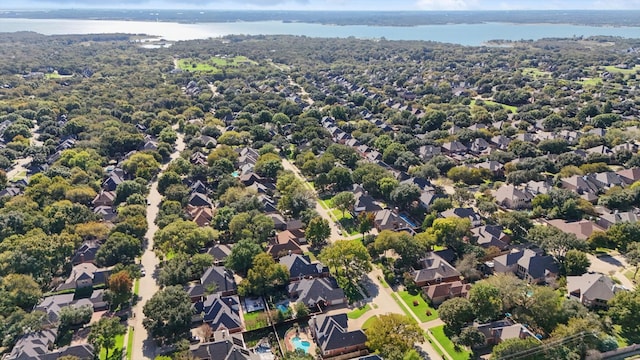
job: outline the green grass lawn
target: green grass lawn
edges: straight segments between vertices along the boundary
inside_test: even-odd
[[[542,71],[536,68],[532,67],[526,67],[528,68],[523,68],[522,71],[523,75],[527,76],[528,75],[535,77],[533,78],[544,77],[550,77],[551,73],[546,71]]]
[[[134,285],[133,292],[135,296],[139,295],[139,284],[140,280],[138,279],[136,279]]]
[[[378,317],[376,316],[372,316],[372,317],[366,320],[363,324],[361,328],[363,330],[365,330],[369,328],[375,320]]]
[[[318,200],[322,207],[327,210],[332,208],[333,206],[332,198],[329,198],[325,199],[320,199]]]
[[[134,337],[134,328],[130,326],[129,329],[127,344],[127,349],[126,347],[127,353],[127,357],[126,355],[127,360],[131,360],[133,351],[132,352],[133,347]]]
[[[178,61],[178,66],[182,71],[194,72],[217,73],[222,72],[222,69],[230,67],[237,67],[243,64],[257,65],[257,63],[243,56],[235,56],[237,57],[229,58],[213,57],[208,60],[202,60],[190,58],[180,59]]]
[[[431,333],[435,339],[447,353],[449,358],[455,360],[466,360],[470,358],[471,352],[465,349],[458,349],[461,351],[456,351],[455,346],[451,341],[444,333],[444,325],[434,327],[429,329]]]
[[[622,69],[612,65],[608,66],[605,66],[605,70],[611,73],[621,73],[627,75],[634,74],[638,73],[636,72],[640,69],[637,65],[633,68],[627,69]]]
[[[358,308],[352,311],[347,314],[348,318],[352,319],[356,319],[360,317],[365,313],[370,310],[371,310],[371,306],[368,304],[365,305],[365,306]]]
[[[109,349],[109,358],[106,357],[106,349],[102,348],[99,355],[99,359],[102,360],[114,359],[118,359],[123,348],[124,342],[124,335],[125,334],[116,336],[115,341],[115,345],[113,348]]]
[[[406,291],[399,292],[399,296],[420,320],[421,322],[425,322],[433,320],[438,318],[438,314],[436,310],[430,307],[420,295],[421,294],[413,295],[410,294]],[[418,302],[418,306],[414,306],[414,301]],[[430,311],[431,315],[427,315],[427,311]]]
[[[398,305],[407,317],[411,319],[411,320],[415,322],[415,319],[410,312],[406,308],[403,304],[403,302],[396,293],[393,293],[391,294],[394,300]]]
[[[181,70],[191,72],[219,73],[221,70],[214,66],[205,62],[201,62],[197,60],[193,59],[178,59],[178,66]]]
[[[379,280],[383,288],[389,288],[389,286],[385,279],[383,278],[385,277],[379,276],[378,275],[378,280]]]
[[[267,314],[263,311],[258,311],[244,314],[245,325],[247,331],[262,328],[268,326],[268,322],[264,314]]]
[[[599,78],[584,78],[583,80],[577,81],[580,83],[586,86],[597,86],[602,84],[602,80]]]
[[[517,107],[515,106],[508,105],[489,100],[484,100],[484,99],[481,101],[489,105],[497,105],[501,106],[506,110],[508,110],[515,114],[517,114]],[[475,99],[471,100],[471,106],[476,106],[476,100]]]
[[[16,182],[25,179],[27,176],[27,172],[28,171],[24,170],[17,173],[17,174],[10,179],[9,178],[9,182]]]

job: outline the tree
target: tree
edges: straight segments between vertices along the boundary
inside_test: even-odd
[[[494,347],[491,355],[491,359],[516,358],[519,360],[536,360],[540,358],[540,354],[524,355],[520,354],[526,351],[541,346],[541,343],[537,340],[529,337],[525,339],[515,338],[503,341]]]
[[[160,164],[151,153],[138,152],[132,155],[129,159],[125,160],[122,164],[122,168],[128,173],[133,174],[137,177],[140,177],[146,180],[150,180],[159,170]]]
[[[613,241],[619,250],[624,253],[628,245],[640,239],[640,223],[623,222],[621,223],[617,223],[613,225],[607,230],[607,234],[609,238]]]
[[[640,333],[640,288],[637,288],[632,291],[623,291],[617,292],[613,298],[608,303],[609,307],[608,314],[615,323],[621,325],[625,332],[632,334],[636,334]]]
[[[638,271],[640,262],[640,242],[632,242],[627,246],[626,253],[624,254],[626,261],[627,259],[628,264],[635,267],[633,279],[635,280],[637,276]]]
[[[482,322],[490,321],[498,317],[502,310],[502,299],[499,288],[485,282],[478,282],[473,286],[469,292],[469,300],[473,306],[476,317]]]
[[[333,205],[337,208],[342,211],[342,217],[344,218],[346,210],[351,210],[355,204],[355,198],[353,192],[346,192],[341,192],[335,195],[332,199]]]
[[[412,349],[415,343],[421,343],[424,341],[423,332],[417,324],[410,318],[406,316],[398,314],[387,314],[376,317],[370,327],[365,330],[367,337],[367,345],[370,349],[379,353],[384,359],[401,360],[405,353]],[[391,354],[400,354],[401,358],[397,358]]]
[[[583,249],[585,246],[585,242],[579,239],[573,234],[565,233],[559,229],[552,226],[542,226],[538,225],[533,227],[528,234],[528,239],[533,243],[538,245],[548,253],[556,258],[556,260],[562,264],[568,251],[574,249]]]
[[[486,339],[484,334],[475,327],[474,326],[470,326],[463,329],[460,333],[457,338],[457,344],[464,346],[471,347],[481,346],[485,344]]]
[[[458,334],[464,325],[474,320],[474,309],[472,303],[465,298],[456,297],[445,301],[439,306],[438,311],[440,317],[447,327],[452,333]]]
[[[417,186],[413,184],[399,184],[392,192],[391,190],[390,198],[396,205],[402,209],[407,209],[413,202],[418,200],[420,196],[421,192]]]
[[[305,231],[305,235],[311,244],[313,246],[317,248],[325,244],[326,244],[326,240],[330,237],[331,233],[331,229],[328,221],[323,218],[318,216],[310,220]]]
[[[352,178],[351,173],[348,168],[340,167],[333,167],[328,173],[327,175],[330,182],[333,186],[333,191],[341,191],[349,189],[352,186],[353,182]]]
[[[226,260],[225,265],[238,273],[245,274],[253,262],[255,257],[262,252],[262,247],[253,241],[246,239],[244,239],[235,244]]]
[[[329,268],[333,270],[335,276],[345,279],[358,281],[368,273],[371,269],[371,258],[365,246],[358,240],[346,240],[333,243],[323,249],[320,254],[320,258]]]
[[[296,302],[294,305],[295,317],[297,318],[301,318],[305,317],[309,315],[309,310],[306,304],[305,304],[301,302]]]
[[[64,329],[68,329],[70,327],[89,323],[93,314],[93,307],[90,305],[83,305],[79,307],[70,306],[66,306],[61,309],[59,315],[59,319],[60,327]]]
[[[375,214],[371,212],[362,212],[357,215],[358,222],[358,230],[363,236],[363,240],[365,236],[371,229],[372,229],[375,223]]]
[[[165,171],[160,176],[158,180],[158,190],[160,194],[164,194],[168,187],[172,185],[181,184],[182,180],[181,176],[177,173],[173,171]]]
[[[247,273],[247,277],[239,284],[239,293],[244,296],[251,294],[261,296],[271,292],[276,288],[284,286],[289,280],[289,271],[284,265],[276,263],[272,257],[266,253],[259,253],[254,259],[251,267]]]
[[[456,268],[462,275],[466,280],[472,282],[478,280],[482,277],[482,273],[478,269],[478,260],[474,253],[464,254],[461,259],[456,262]]]
[[[9,274],[2,278],[1,287],[3,294],[2,296],[4,301],[7,301],[27,311],[31,310],[38,302],[42,296],[42,292],[39,285],[30,275],[16,274]]]
[[[143,307],[143,312],[145,316],[143,323],[146,330],[150,333],[153,338],[161,344],[172,344],[182,339],[186,339],[189,337],[190,327],[193,313],[192,311],[190,298],[181,286],[170,286],[155,293]]]
[[[116,191],[116,197],[113,203],[116,205],[126,201],[131,195],[136,194],[146,195],[147,189],[145,185],[135,181],[130,180],[126,180],[117,186]]]
[[[522,311],[526,312],[536,325],[547,333],[550,333],[556,326],[560,320],[560,315],[562,299],[554,289],[546,286],[537,286],[533,288],[533,292],[528,294],[530,296],[526,301],[526,305],[522,307]]]
[[[577,250],[569,250],[566,254],[563,263],[565,272],[567,276],[578,276],[583,274],[587,272],[591,264],[591,263],[587,256],[584,252]]]
[[[101,349],[105,349],[105,359],[109,359],[109,350],[115,347],[116,336],[125,334],[126,330],[126,327],[120,323],[120,318],[116,316],[117,317],[103,317],[98,322],[91,326],[91,331],[89,335],[88,340],[94,347],[96,349],[96,353],[100,353]]]
[[[259,156],[255,165],[254,170],[258,175],[268,178],[275,179],[279,171],[283,171],[282,159],[278,155],[271,153],[267,153]]]
[[[96,254],[96,262],[101,266],[109,267],[118,263],[129,264],[134,262],[136,257],[140,255],[142,251],[140,240],[137,239],[132,236],[118,232],[115,232],[110,235],[102,246],[98,250]]]
[[[439,245],[445,245],[451,248],[455,251],[461,251],[464,237],[470,237],[471,221],[466,218],[460,218],[451,217],[447,218],[439,218],[434,220],[432,226],[426,230],[427,235],[434,239],[435,243]]]
[[[514,240],[521,241],[525,239],[527,235],[529,230],[533,227],[533,223],[530,219],[527,213],[522,211],[512,211],[501,214],[498,218],[498,223],[504,227],[510,232],[514,239]]]
[[[154,236],[154,246],[166,253],[175,252],[183,252],[187,254],[196,254],[207,243],[213,241],[214,237],[213,229],[206,227],[200,227],[192,221],[178,220],[157,231]]]
[[[129,273],[125,270],[123,270],[111,275],[108,279],[107,284],[111,305],[113,309],[117,309],[121,305],[127,303],[131,299],[132,295],[132,291],[133,281]]]

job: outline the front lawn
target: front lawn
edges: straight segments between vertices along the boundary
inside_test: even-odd
[[[436,310],[430,307],[420,295],[421,294],[412,295],[405,291],[399,292],[399,296],[418,318],[421,322],[425,322],[433,320],[438,318],[438,314]],[[427,315],[428,310],[431,315]]]
[[[134,337],[134,328],[130,326],[129,329],[126,352],[127,350],[127,357],[126,355],[127,360],[131,360],[132,358],[133,347]]]
[[[115,346],[109,350],[109,356],[107,359],[106,349],[102,348],[99,355],[99,360],[113,360],[122,358],[122,354],[124,342],[124,334],[120,335],[117,335],[115,339]]]
[[[444,333],[444,325],[439,326],[435,327],[429,329],[433,337],[447,353],[449,358],[455,360],[467,360],[470,358],[471,352],[463,348],[459,348],[456,351],[456,347],[451,341]]]
[[[365,306],[355,309],[347,314],[348,318],[353,319],[357,319],[363,315],[365,313],[371,309],[371,306],[368,304],[363,305]]]
[[[366,320],[361,327],[361,328],[363,331],[369,328],[375,320],[377,318],[377,314],[376,316],[373,316]]]

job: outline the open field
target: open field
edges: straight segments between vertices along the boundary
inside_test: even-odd
[[[231,58],[213,57],[205,61],[191,58],[179,59],[177,62],[179,68],[184,71],[194,72],[217,73],[222,72],[222,70],[226,68],[237,67],[247,64],[252,65],[257,65],[257,63],[248,59],[246,56],[238,56]]]
[[[518,112],[516,106],[513,106],[500,103],[490,100],[483,100],[485,99],[481,100],[481,101],[489,105],[497,105],[501,106],[506,110],[510,111],[515,114],[516,113]],[[475,104],[477,103],[475,99],[471,101],[471,106],[479,106]]]

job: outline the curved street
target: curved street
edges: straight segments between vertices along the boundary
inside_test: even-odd
[[[171,155],[171,160],[161,166],[160,171],[151,185],[147,199],[148,205],[146,214],[148,227],[145,237],[147,241],[145,250],[141,258],[141,266],[146,271],[146,276],[141,277],[139,281],[139,288],[138,301],[132,310],[132,317],[129,321],[129,325],[133,327],[134,333],[133,348],[127,351],[132,351],[132,359],[154,359],[156,356],[156,347],[155,343],[148,335],[146,330],[143,325],[143,306],[159,289],[156,279],[156,271],[159,264],[159,260],[153,250],[153,238],[158,228],[154,221],[159,211],[159,206],[163,196],[158,191],[158,178],[167,167],[170,162],[179,157],[180,153],[185,149],[184,135],[178,133],[174,151]],[[173,130],[177,130],[177,126],[173,126]]]

